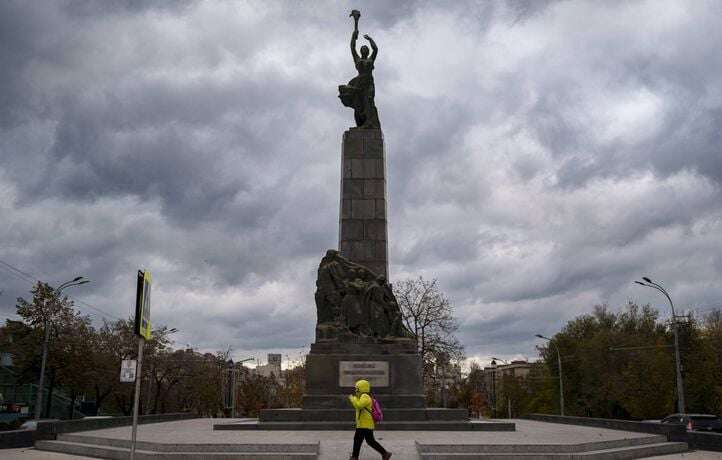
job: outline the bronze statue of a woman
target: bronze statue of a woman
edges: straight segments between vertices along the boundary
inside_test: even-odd
[[[380,124],[374,100],[375,90],[373,76],[374,62],[378,53],[378,47],[372,38],[368,35],[364,35],[365,39],[369,41],[372,51],[369,57],[369,46],[363,45],[360,49],[361,56],[356,52],[356,44],[358,36],[358,20],[361,13],[357,10],[352,10],[351,15],[355,21],[355,27],[351,39],[351,52],[358,75],[350,80],[348,84],[339,86],[339,96],[344,106],[354,108],[354,115],[357,127],[368,129],[380,129]]]

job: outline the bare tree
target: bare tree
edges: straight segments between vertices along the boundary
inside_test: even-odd
[[[458,329],[458,323],[453,314],[453,307],[445,295],[440,290],[436,279],[429,281],[420,277],[416,279],[406,279],[394,284],[393,289],[399,305],[405,325],[417,337],[418,349],[424,364],[424,371],[427,376],[433,372],[434,366],[439,359],[458,362],[464,359],[464,352],[463,347],[454,334]]]

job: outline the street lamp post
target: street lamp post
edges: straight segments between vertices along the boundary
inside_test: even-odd
[[[40,419],[42,411],[42,397],[49,342],[51,322],[46,311],[46,314],[44,320],[44,336],[42,357],[41,364],[41,368],[38,385],[34,418],[36,421]],[[90,281],[81,277],[77,277],[72,280],[61,284],[55,291],[55,295],[51,302],[55,302],[59,301],[61,292],[66,288],[87,283]]]
[[[496,418],[496,375],[497,363],[493,358],[489,366],[491,370],[491,402],[492,418]]]
[[[255,358],[246,358],[235,363],[230,371],[232,372],[231,377],[231,392],[232,390],[231,399],[231,418],[235,418],[236,410],[236,391],[237,381],[236,377],[237,373],[237,369],[235,364],[240,364],[242,369],[244,362],[255,360]]]
[[[670,296],[668,293],[660,284],[653,281],[648,277],[643,277],[644,282],[638,281],[634,282],[643,286],[652,288],[662,293],[668,299],[672,313],[672,323],[674,339],[675,358],[676,368],[676,379],[678,399],[678,411],[681,413],[685,413],[685,405],[683,379],[681,371],[681,361],[679,347],[679,338],[677,317],[674,309],[674,305]]]
[[[544,336],[540,334],[536,334],[536,337],[546,340],[552,345],[553,345],[557,353],[558,359],[559,384],[560,392],[560,415],[564,417],[564,398],[563,383],[562,364],[561,357],[559,349],[552,339]]]
[[[512,417],[511,404],[511,400],[509,396],[507,396],[507,414],[509,419],[513,418]],[[491,357],[492,360],[501,361],[508,367],[511,363],[507,360],[502,359],[494,357]],[[514,374],[513,370],[511,370],[513,378]],[[503,380],[503,375],[502,378]]]

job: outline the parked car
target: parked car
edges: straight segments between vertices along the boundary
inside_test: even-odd
[[[661,420],[661,423],[673,423],[686,425],[688,431],[703,431],[722,432],[722,421],[716,415],[706,414],[672,414]]]
[[[19,429],[27,430],[31,430],[33,431],[37,430],[37,426],[38,422],[54,422],[61,421],[58,419],[42,419],[38,420],[30,420],[25,422],[21,425]]]
[[[707,431],[718,433],[722,433],[722,420],[718,419],[716,420],[711,422],[711,423],[707,428],[706,432]]]

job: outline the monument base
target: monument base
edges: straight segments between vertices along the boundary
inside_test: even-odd
[[[355,392],[355,382],[361,378],[370,381],[372,394],[384,407],[402,409],[425,409],[425,399],[423,390],[421,357],[417,352],[415,342],[411,340],[398,340],[387,343],[349,343],[319,342],[312,344],[310,352],[306,359],[306,392],[303,398],[303,409],[348,409],[348,395]]]
[[[368,380],[371,385],[371,393],[380,403],[384,411],[384,420],[376,427],[381,430],[437,431],[515,431],[515,424],[506,422],[469,421],[467,409],[426,408],[422,374],[422,362],[415,340],[407,337],[381,338],[347,335],[344,340],[326,340],[318,337],[306,358],[306,382],[302,408],[261,410],[259,419],[229,424],[214,425],[214,430],[353,430],[355,426],[355,412],[350,406],[348,395],[355,393],[355,382],[361,379]]]

